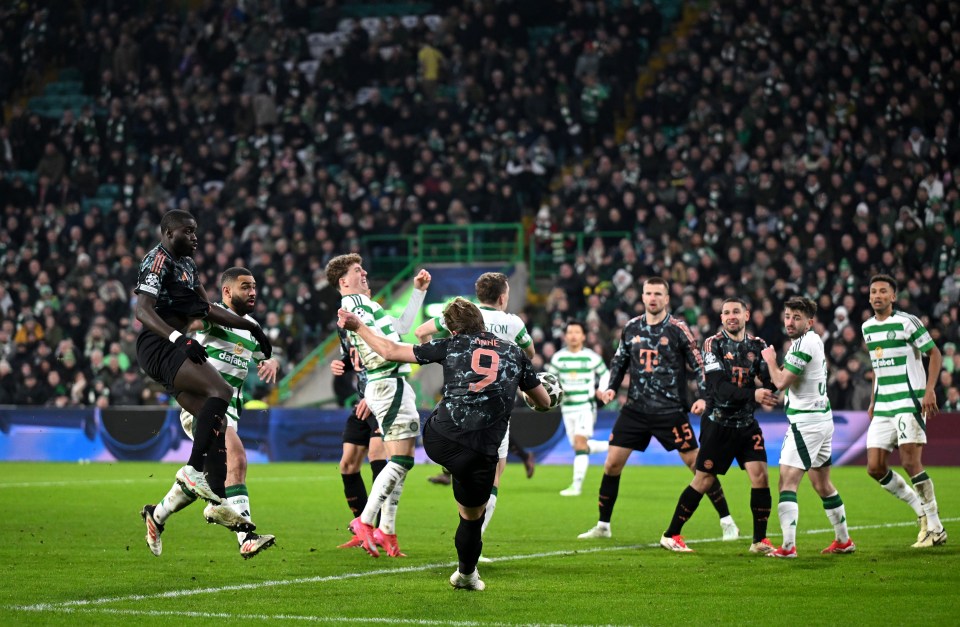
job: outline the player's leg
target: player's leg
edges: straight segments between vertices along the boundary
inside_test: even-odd
[[[564,419],[575,455],[573,466],[573,477],[571,485],[560,493],[564,496],[580,496],[589,464],[589,456],[594,453],[605,452],[609,449],[609,442],[593,440],[594,427],[596,419],[596,410],[589,404],[581,407],[568,409],[564,415]]]
[[[374,430],[369,440],[367,453],[367,457],[371,470],[371,484],[375,482],[379,475],[386,466],[388,462],[386,448],[384,445],[382,435],[378,430]],[[380,520],[379,513],[376,521],[379,526]]]
[[[708,491],[716,480],[715,475],[699,469],[695,471],[694,478],[681,494],[678,500],[677,505],[669,526],[660,539],[660,543],[663,548],[677,552],[693,552],[686,545],[682,536],[683,525],[693,516],[703,497],[704,493]]]
[[[611,537],[610,523],[615,504],[618,496],[620,479],[624,467],[633,449],[615,445],[611,442],[604,465],[604,472],[599,491],[599,520],[594,527],[578,536],[579,539],[600,538],[607,538]],[[649,434],[646,441],[649,442]]]
[[[715,478],[707,493],[707,495],[717,512],[719,517],[724,541],[734,540],[739,537],[739,530],[730,513],[728,504],[720,482],[719,478]],[[684,464],[690,468],[692,472],[696,472],[695,466],[699,449],[679,451],[679,455]]]
[[[195,410],[186,407],[194,416],[194,440],[188,463],[178,471],[177,477],[188,491],[192,491],[200,497],[217,504],[225,497],[226,461],[226,445],[225,438],[228,406],[234,390],[210,363],[198,364],[185,359],[174,376],[173,387],[179,392],[202,398],[204,402]]]
[[[505,437],[500,450],[504,452],[503,456],[498,457],[493,485],[492,485],[489,497],[485,506],[484,518],[482,528],[482,534],[486,531],[494,514],[498,500],[499,486],[501,477],[505,469],[507,462],[505,451],[507,444],[507,438]]]
[[[947,534],[939,517],[938,506],[935,495],[933,480],[929,476],[922,465],[922,457],[923,443],[902,443],[899,447],[902,465],[910,477],[920,501],[925,515],[926,528],[913,546],[917,548],[922,548],[945,544],[947,538]]]
[[[826,465],[816,468],[810,468],[809,475],[812,486],[820,497],[827,517],[835,531],[835,540],[821,553],[851,553],[855,551],[856,547],[849,535],[845,509],[842,499],[830,478],[830,466]]]
[[[781,453],[779,489],[778,517],[780,522],[782,534],[782,545],[768,556],[791,558],[796,556],[796,537],[799,515],[799,511],[796,492],[805,471],[803,467],[784,465],[784,457]],[[792,434],[788,431],[786,438],[790,438]]]
[[[747,461],[743,465],[749,477],[751,488],[750,506],[753,519],[753,534],[750,552],[755,553],[766,554],[771,552],[775,549],[767,538],[767,528],[772,506],[772,499],[769,486],[768,469],[766,461]]]
[[[522,460],[525,469],[526,475],[528,479],[532,478],[535,470],[535,455],[531,452],[524,449],[508,431],[508,452],[513,454]]]
[[[236,421],[230,417],[226,435],[227,459],[226,504],[239,516],[252,522],[251,507],[249,493],[245,482],[247,469],[247,458],[244,447],[237,431]],[[245,559],[251,558],[275,544],[275,536],[271,534],[259,534],[252,531],[237,531],[240,554]]]
[[[919,529],[917,542],[921,541],[927,534],[927,518],[919,496],[914,489],[909,486],[899,474],[893,471],[888,464],[888,456],[898,443],[897,425],[892,418],[874,418],[869,424],[867,435],[867,460],[868,474],[876,480],[887,491],[910,506],[917,518]]]
[[[358,517],[367,503],[367,492],[361,473],[363,459],[367,454],[370,441],[370,428],[367,421],[358,419],[355,408],[347,417],[342,435],[342,452],[339,468],[343,485],[345,498],[354,518]]]

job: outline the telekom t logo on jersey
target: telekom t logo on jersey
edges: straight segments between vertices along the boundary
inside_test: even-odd
[[[743,387],[750,369],[748,368],[736,366],[731,366],[732,373],[731,382],[742,388]]]
[[[636,361],[643,371],[649,373],[659,364],[659,355],[657,349],[638,348]]]

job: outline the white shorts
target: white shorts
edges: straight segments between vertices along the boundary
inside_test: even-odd
[[[508,426],[504,436],[498,449],[498,459],[506,459],[508,454],[509,443],[510,429],[508,422]]]
[[[570,407],[561,406],[561,411],[568,441],[573,446],[575,436],[580,436],[590,439],[594,434],[594,428],[597,416],[595,406],[591,403],[587,403]]]
[[[883,449],[889,452],[903,444],[913,443],[918,444],[926,444],[927,440],[925,428],[925,422],[920,415],[912,413],[905,413],[892,417],[876,417],[870,422],[867,433],[866,447]]]
[[[398,441],[417,437],[420,432],[420,417],[417,410],[415,392],[405,378],[395,377],[367,382],[364,395],[368,405],[381,427],[384,441]]]
[[[834,425],[833,420],[826,421],[790,424],[784,437],[779,464],[806,470],[830,465],[832,452],[832,438],[834,431]]]
[[[182,409],[180,415],[180,422],[187,436],[192,440],[194,439],[193,429],[194,427],[194,417],[191,413],[184,409]],[[233,428],[236,432],[238,428],[238,420],[232,416],[230,411],[228,409],[227,422],[227,428]]]

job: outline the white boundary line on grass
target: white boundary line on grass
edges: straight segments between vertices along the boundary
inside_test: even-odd
[[[148,477],[139,479],[113,479],[66,481],[18,482],[0,483],[0,489],[11,488],[35,488],[58,487],[83,487],[105,485],[148,483],[163,481],[164,477]],[[272,477],[256,478],[252,484],[272,482],[305,481],[326,481],[334,479],[329,476],[317,475],[319,476],[291,477]]]
[[[78,612],[126,613],[140,615],[198,617],[224,617],[261,619],[272,617],[256,615],[248,616],[211,613],[135,610],[121,610],[93,607],[110,603],[189,597],[204,594],[250,590],[268,587],[331,582],[388,574],[418,572],[455,566],[457,562],[443,562],[396,568],[387,568],[343,574],[237,584],[206,588],[183,589],[144,595],[140,594],[92,599],[82,599],[57,603],[45,603],[8,606],[10,610],[41,612],[69,613]],[[542,558],[570,556],[579,554],[617,551],[660,547],[659,542],[654,543],[610,546],[597,546],[578,549],[516,555],[492,558],[493,563]],[[309,620],[324,622],[381,622],[380,618],[314,617],[300,617],[293,615],[279,615],[274,618]],[[848,527],[851,531],[914,526],[914,521]],[[441,624],[451,624],[469,626],[477,624],[472,622],[459,623],[400,620],[387,621],[426,625]],[[804,530],[800,535],[815,535],[835,532],[833,528]],[[689,541],[690,545],[721,542],[722,538],[716,537]],[[960,517],[940,519],[945,522],[960,521]]]

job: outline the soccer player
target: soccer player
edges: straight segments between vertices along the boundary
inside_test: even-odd
[[[888,491],[911,506],[917,516],[920,529],[915,549],[945,544],[947,536],[939,517],[933,482],[922,466],[923,445],[927,442],[926,422],[939,412],[934,389],[940,375],[942,356],[919,318],[892,308],[897,292],[896,280],[883,274],[871,277],[869,299],[875,315],[862,324],[862,333],[871,359],[875,377],[872,400],[868,410],[871,420],[867,435],[868,473]],[[898,447],[903,467],[910,477],[914,487],[908,486],[901,476],[887,467],[888,456],[894,447]],[[929,354],[929,369],[925,376],[921,354]]]
[[[564,340],[566,346],[555,353],[547,367],[548,371],[557,375],[563,387],[564,395],[561,410],[567,438],[575,452],[572,482],[570,486],[559,493],[563,496],[580,496],[589,465],[589,455],[608,451],[608,441],[592,440],[597,416],[597,398],[599,391],[608,388],[609,372],[600,355],[585,346],[586,334],[582,322],[572,321],[566,325]]]
[[[510,288],[506,275],[498,272],[489,272],[481,275],[475,282],[475,292],[480,304],[479,309],[483,318],[486,330],[501,339],[515,344],[521,348],[528,358],[532,359],[535,353],[534,345],[523,321],[516,315],[507,312]],[[483,534],[489,525],[497,505],[500,479],[506,466],[508,450],[510,446],[509,419],[506,432],[498,450],[499,461],[490,497],[487,502],[482,529]],[[425,322],[416,329],[415,334],[421,343],[429,342],[435,334],[449,334],[442,316]],[[528,472],[528,479],[532,472],[532,455],[523,456]],[[528,457],[531,462],[527,465]]]
[[[688,421],[685,387],[686,366],[692,367],[701,395],[705,395],[705,382],[702,367],[702,357],[686,324],[668,313],[669,285],[663,278],[654,277],[644,281],[642,295],[645,313],[632,319],[625,325],[618,348],[611,363],[609,388],[601,392],[599,398],[604,404],[612,401],[628,370],[630,375],[628,398],[613,427],[599,492],[599,520],[596,526],[578,536],[582,539],[611,537],[610,522],[618,493],[621,474],[632,450],[644,451],[654,436],[666,450],[677,450],[684,463],[693,471],[698,449],[697,439]],[[735,540],[740,532],[731,516],[719,480],[708,493],[719,515],[724,540]],[[695,401],[688,410],[701,415],[707,405],[702,398]]]
[[[137,359],[144,371],[164,386],[174,397],[187,392],[203,402],[196,412],[195,436],[188,463],[178,470],[176,477],[184,491],[210,502],[204,513],[208,520],[230,527],[234,531],[254,531],[254,525],[247,519],[237,516],[234,510],[221,504],[226,497],[225,486],[227,472],[226,415],[234,390],[207,360],[208,355],[201,342],[184,335],[193,320],[204,318],[211,323],[248,332],[259,345],[265,357],[269,358],[273,348],[259,325],[250,318],[243,318],[223,307],[212,307],[199,280],[196,264],[191,255],[197,247],[197,223],[190,213],[172,209],[161,218],[161,242],[142,259],[138,276],[136,318],[145,326],[137,339]]]
[[[682,527],[698,508],[703,496],[713,485],[717,475],[725,474],[735,458],[742,470],[747,472],[751,486],[751,509],[753,516],[753,540],[749,552],[764,554],[775,550],[765,535],[772,502],[769,488],[766,452],[762,430],[754,415],[757,407],[772,409],[777,402],[768,368],[759,356],[766,345],[763,340],[747,333],[745,326],[751,315],[744,300],[737,298],[727,298],[721,305],[721,330],[704,341],[703,353],[707,390],[705,414],[701,422],[700,442],[694,479],[681,494],[669,527],[660,539],[662,548],[679,552],[690,552],[681,535]]]
[[[760,352],[770,371],[771,379],[778,390],[785,390],[785,408],[790,425],[783,442],[780,459],[778,515],[783,535],[782,545],[765,555],[776,558],[797,558],[796,537],[799,510],[796,491],[803,474],[808,472],[812,486],[821,498],[825,513],[835,531],[835,540],[820,553],[853,553],[856,547],[849,535],[844,504],[830,477],[830,468],[834,427],[832,411],[826,392],[828,374],[823,341],[811,328],[818,308],[812,299],[797,296],[789,298],[784,304],[784,323],[786,334],[792,342],[781,369],[777,364],[775,347],[769,346]]]
[[[370,463],[373,482],[387,463],[381,432],[363,396],[367,380],[365,369],[360,361],[356,350],[350,343],[345,330],[337,329],[340,337],[341,358],[331,361],[331,371],[334,376],[342,376],[349,368],[357,374],[357,385],[356,389],[358,400],[346,421],[342,435],[343,449],[339,466],[346,499],[354,518],[358,517],[365,507],[368,500],[367,493],[361,473],[363,459],[366,455]],[[352,538],[337,548],[359,547],[362,543],[354,534]]]
[[[206,348],[208,360],[234,391],[226,412],[227,424],[225,436],[227,457],[226,494],[226,505],[242,518],[251,519],[249,494],[245,484],[247,465],[245,449],[237,431],[243,404],[243,384],[247,377],[251,360],[255,362],[259,378],[266,383],[275,383],[279,365],[276,359],[266,359],[257,341],[249,331],[227,328],[204,320],[194,339]],[[220,280],[222,301],[210,307],[225,309],[245,319],[254,321],[250,316],[256,305],[256,282],[251,271],[241,267],[231,267],[223,273]],[[175,483],[158,505],[145,505],[141,513],[147,528],[147,544],[153,553],[159,557],[162,550],[161,537],[168,516],[195,502],[196,497],[182,489],[179,483]],[[181,423],[188,436],[194,440],[195,414],[202,411],[204,399],[193,393],[184,391],[179,394],[176,400],[182,406]],[[275,544],[275,536],[267,534],[258,534],[241,530],[237,532],[240,554],[246,560]]]
[[[484,590],[485,584],[479,577],[477,562],[482,550],[482,526],[486,503],[489,498],[499,460],[498,451],[507,429],[517,389],[524,390],[536,405],[549,408],[549,395],[540,383],[528,358],[516,344],[502,340],[486,330],[484,319],[479,309],[467,300],[458,297],[445,307],[443,315],[446,327],[453,336],[414,346],[395,342],[364,326],[356,316],[340,309],[338,322],[342,327],[356,331],[369,346],[388,360],[423,364],[440,363],[443,367],[443,396],[425,426],[423,438],[425,450],[432,460],[451,470],[454,496],[458,504],[460,520],[454,539],[459,561],[458,568],[449,578],[453,588]]]
[[[402,557],[395,532],[396,514],[406,475],[413,467],[416,439],[420,432],[420,420],[416,405],[415,392],[405,378],[412,372],[409,364],[392,361],[379,355],[354,331],[350,331],[349,338],[367,372],[365,400],[382,431],[385,449],[390,460],[373,483],[368,501],[360,515],[350,523],[351,530],[363,541],[361,545],[372,557],[379,557],[378,544],[385,547],[390,557]],[[340,307],[359,316],[365,325],[375,329],[376,333],[397,341],[412,328],[414,317],[422,304],[431,279],[427,270],[420,270],[414,278],[414,289],[403,315],[398,319],[389,316],[382,307],[368,296],[367,272],[363,268],[361,255],[349,254],[332,258],[325,267],[329,284],[337,286],[342,298]],[[376,535],[372,526],[379,511],[381,516]]]

